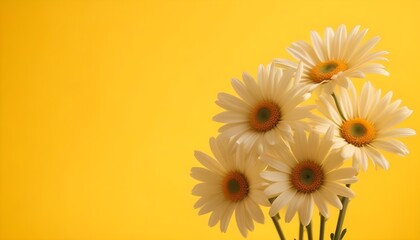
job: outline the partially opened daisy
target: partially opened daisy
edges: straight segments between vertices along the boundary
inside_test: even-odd
[[[302,79],[302,83],[308,86],[310,91],[318,87],[330,94],[336,85],[347,88],[352,77],[359,78],[364,78],[366,73],[374,73],[388,76],[389,75],[384,66],[374,62],[378,60],[388,60],[383,56],[389,53],[385,51],[371,52],[372,48],[377,44],[380,38],[376,37],[370,39],[364,43],[361,43],[368,30],[366,29],[359,31],[360,26],[354,27],[348,34],[345,25],[340,25],[335,33],[332,28],[326,28],[323,40],[316,31],[311,31],[312,46],[304,41],[299,41],[292,44],[287,50],[294,58],[304,63],[304,69]],[[284,66],[295,67],[295,63],[285,60],[279,59],[274,61]]]
[[[195,157],[205,168],[195,167],[191,169],[191,176],[196,179],[203,182],[198,184],[193,188],[192,193],[200,198],[193,207],[200,208],[199,215],[212,212],[209,221],[209,226],[214,226],[220,221],[220,231],[226,232],[228,225],[233,214],[235,211],[237,225],[242,235],[246,238],[248,230],[253,231],[254,227],[253,221],[260,223],[264,223],[264,215],[259,205],[269,206],[269,202],[263,192],[263,181],[259,174],[266,166],[262,161],[258,160],[255,151],[250,151],[242,146],[235,147],[238,145],[221,136],[216,139],[210,138],[210,146],[215,157],[215,159],[199,151],[195,151]]]
[[[226,93],[219,93],[216,104],[227,110],[215,116],[214,120],[226,124],[219,129],[222,135],[226,136],[233,139],[239,143],[245,143],[249,148],[255,144],[273,144],[280,140],[289,140],[293,129],[299,127],[307,127],[303,119],[310,117],[313,106],[297,106],[310,97],[310,93],[305,93],[298,83],[302,70],[302,64],[295,69],[283,70],[284,69],[266,67],[260,65],[258,71],[258,79],[257,83],[248,73],[243,73],[243,82],[236,79],[232,79],[232,85],[240,98]]]
[[[330,128],[324,137],[322,138],[319,133],[311,132],[308,138],[304,131],[300,129],[296,130],[294,137],[294,142],[290,144],[290,148],[285,144],[278,143],[269,154],[266,152],[261,155],[261,159],[267,162],[271,170],[262,171],[261,176],[271,183],[265,190],[266,195],[270,197],[275,197],[269,212],[272,217],[284,207],[288,206],[285,217],[285,222],[290,222],[297,211],[301,222],[305,227],[310,223],[313,213],[314,202],[322,215],[327,218],[329,217],[328,203],[339,209],[343,207],[339,197],[340,196],[351,198],[355,196],[352,190],[343,185],[353,183],[357,181],[355,174],[358,172],[353,168],[342,168],[343,159],[338,151],[332,150],[332,144],[333,128]]]
[[[392,92],[389,92],[382,97],[381,90],[375,90],[369,82],[366,82],[363,87],[360,96],[357,96],[354,86],[351,84],[347,90],[343,89],[337,89],[336,94],[340,110],[331,96],[320,96],[318,103],[319,109],[327,118],[324,120],[324,124],[318,126],[319,130],[324,131],[327,126],[335,125],[334,147],[342,150],[343,157],[348,158],[353,158],[353,164],[357,169],[361,168],[366,171],[368,167],[368,159],[372,160],[373,164],[385,169],[389,169],[389,163],[378,150],[383,150],[403,156],[407,155],[409,152],[406,146],[400,141],[394,138],[415,135],[415,130],[407,128],[395,128],[395,126],[411,115],[413,111],[404,106],[400,108],[401,100],[391,102]]]

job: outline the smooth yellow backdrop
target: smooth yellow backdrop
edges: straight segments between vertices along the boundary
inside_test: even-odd
[[[218,0],[189,1],[67,0],[23,1],[1,0],[0,8],[0,239],[82,240],[87,239],[242,239],[233,223],[226,234],[207,226],[208,216],[198,216],[192,205],[198,199],[190,194],[196,182],[189,176],[190,168],[199,165],[192,153],[197,149],[209,152],[208,138],[216,135],[219,124],[212,122],[211,117],[222,110],[213,103],[220,91],[233,93],[229,79],[240,76],[243,70],[255,75],[259,63],[268,64],[274,56],[290,58],[284,49],[295,40],[309,40],[309,30],[323,31],[326,26],[336,27],[344,22],[349,28],[359,24],[370,29],[368,37],[379,35],[383,38],[375,49],[391,51],[386,65],[392,77],[368,76],[375,87],[390,91],[415,113],[400,126],[420,129],[419,69],[420,33],[419,1],[320,0],[316,1],[226,1]],[[371,169],[360,175],[360,182],[353,186],[358,196],[350,204],[345,226],[349,229],[346,239],[420,239],[419,173],[420,169],[419,138],[413,137],[404,140],[412,154],[404,158],[387,154],[391,164],[389,171]],[[271,220],[267,219],[264,225],[257,224],[249,239],[278,239]],[[297,237],[298,224],[296,218],[290,225],[282,223],[288,238]],[[332,232],[336,219],[336,213],[327,223],[327,233]],[[319,231],[315,212],[315,232]],[[356,80],[359,88],[364,80]]]

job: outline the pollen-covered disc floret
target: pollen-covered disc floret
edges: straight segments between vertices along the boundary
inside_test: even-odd
[[[283,69],[260,66],[258,72],[258,78],[256,82],[248,73],[243,73],[243,82],[236,79],[232,79],[232,85],[239,97],[224,93],[219,93],[216,104],[227,110],[213,117],[215,121],[225,123],[219,130],[221,134],[247,146],[252,147],[256,145],[273,144],[279,141],[289,141],[293,128],[308,128],[307,124],[302,120],[312,117],[310,111],[314,106],[300,106],[298,105],[310,97],[310,94],[298,84],[301,74],[303,65],[298,66],[297,68],[285,70]]]
[[[231,201],[233,202],[237,202],[242,200],[247,197],[249,189],[249,185],[248,181],[245,176],[241,173],[237,171],[235,171],[228,173],[224,178],[222,184],[223,193],[224,193],[226,199]]]
[[[375,62],[379,60],[387,60],[384,56],[388,53],[384,51],[375,52],[371,51],[381,38],[375,36],[363,43],[363,39],[366,35],[368,30],[364,29],[360,30],[360,26],[356,26],[348,33],[345,25],[340,25],[336,31],[331,28],[326,28],[323,40],[317,32],[311,31],[311,37],[312,45],[304,41],[299,41],[295,42],[286,50],[296,59],[303,62],[304,66],[302,81],[308,88],[311,91],[318,88],[328,93],[332,93],[336,85],[347,88],[351,81],[350,78],[364,78],[366,73],[374,73],[388,76],[389,74],[382,65]],[[276,59],[275,63],[287,68],[296,66],[296,64],[290,61],[282,59]]]
[[[237,225],[242,235],[246,236],[248,231],[253,231],[254,227],[254,221],[260,223],[264,223],[264,216],[260,206],[269,206],[269,202],[263,191],[263,181],[259,174],[267,165],[258,159],[257,151],[245,149],[243,145],[239,145],[220,135],[217,139],[210,139],[210,146],[213,153],[216,158],[213,158],[199,151],[195,152],[195,157],[204,167],[195,167],[191,169],[191,176],[200,181],[192,190],[193,195],[199,196],[200,198],[193,207],[200,208],[199,215],[210,213],[209,226],[214,226],[220,221],[220,231],[226,232],[232,215],[235,214]]]
[[[341,167],[344,159],[339,152],[332,149],[334,129],[331,127],[327,132],[325,136],[321,137],[319,133],[311,132],[307,138],[305,131],[300,129],[295,132],[292,143],[288,146],[282,143],[278,143],[268,151],[262,154],[261,159],[267,162],[269,168],[261,173],[261,176],[268,181],[268,186],[264,191],[267,196],[275,199],[273,202],[269,212],[271,216],[275,215],[283,208],[287,206],[285,221],[289,223],[298,211],[300,220],[303,225],[308,225],[312,218],[314,203],[318,208],[320,213],[327,218],[329,217],[328,203],[339,209],[343,206],[338,196],[350,197],[354,196],[353,191],[343,185],[357,182],[355,175],[358,172],[353,168],[345,168]]]
[[[362,118],[353,118],[355,119],[350,119],[343,122],[340,129],[340,133],[343,139],[348,143],[358,147],[362,147],[367,145],[371,143],[375,139],[376,133],[375,127],[368,121]]]
[[[313,82],[316,83],[322,83],[322,82],[330,80],[335,75],[343,71],[347,70],[347,64],[342,61],[338,60],[328,60],[330,61],[321,62],[316,65],[311,69],[310,76]]]
[[[290,177],[291,182],[293,186],[298,192],[303,193],[311,193],[317,190],[322,186],[324,178],[324,174],[321,166],[317,163],[313,161],[308,160],[304,161],[298,163],[292,170]]]
[[[270,101],[264,101],[264,100],[259,103],[255,105],[255,107],[251,110],[250,117],[250,125],[252,129],[258,132],[265,132],[271,130],[276,127],[279,122],[281,119],[281,114],[279,106],[277,104]]]
[[[371,84],[365,83],[359,96],[358,96],[352,83],[347,90],[341,88],[336,90],[337,100],[343,114],[343,118],[332,96],[320,96],[317,104],[319,109],[327,118],[321,120],[316,129],[322,132],[332,125],[335,127],[334,148],[341,150],[343,158],[352,158],[354,167],[358,169],[368,170],[368,159],[372,160],[373,164],[385,169],[389,169],[389,164],[383,155],[377,150],[382,150],[394,153],[403,156],[409,153],[407,147],[400,141],[394,138],[415,135],[415,131],[408,128],[393,128],[398,124],[411,115],[413,112],[406,107],[400,107],[401,100],[391,102],[392,92],[389,92],[381,97],[381,90],[375,90]]]

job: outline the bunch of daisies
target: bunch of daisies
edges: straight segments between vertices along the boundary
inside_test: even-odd
[[[209,142],[213,157],[199,151],[195,151],[195,157],[204,166],[191,168],[191,176],[200,182],[192,190],[192,194],[200,197],[193,207],[199,208],[199,215],[210,213],[209,226],[220,225],[221,232],[225,232],[234,213],[240,234],[246,237],[248,231],[254,231],[254,222],[264,223],[264,215],[260,206],[270,206],[269,212],[280,238],[286,239],[279,224],[279,210],[285,209],[284,222],[290,222],[297,213],[300,222],[299,239],[303,239],[303,231],[306,226],[308,238],[312,239],[311,222],[315,205],[321,216],[320,239],[324,239],[324,225],[330,214],[329,205],[340,210],[335,232],[329,236],[334,240],[342,239],[346,231],[342,229],[347,203],[356,195],[349,186],[356,182],[359,171],[367,171],[369,159],[373,165],[387,170],[390,164],[380,151],[385,151],[404,156],[409,152],[406,146],[395,138],[415,135],[415,131],[408,128],[396,128],[395,126],[411,115],[413,111],[402,105],[400,100],[392,101],[392,91],[384,95],[367,81],[359,94],[352,83],[352,78],[364,78],[366,73],[389,75],[384,66],[375,62],[385,60],[386,51],[371,51],[380,39],[376,37],[362,43],[367,31],[357,26],[348,32],[343,24],[334,32],[331,27],[326,29],[323,40],[317,32],[311,32],[311,44],[304,41],[295,42],[287,50],[298,62],[277,58],[268,66],[259,65],[256,81],[249,73],[243,73],[242,80],[233,79],[231,83],[237,95],[219,93],[216,102],[224,111],[214,116],[214,120],[225,124],[219,129],[220,134]],[[301,105],[314,94],[316,98],[316,105]],[[343,164],[347,160],[353,164]]]

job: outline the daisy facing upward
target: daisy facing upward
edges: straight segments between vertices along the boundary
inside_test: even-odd
[[[296,60],[304,62],[303,71],[301,82],[308,87],[309,91],[319,88],[321,92],[325,92],[330,95],[337,85],[347,88],[351,82],[350,78],[364,78],[366,73],[374,73],[387,76],[389,75],[384,66],[374,62],[380,60],[387,60],[384,56],[388,51],[370,52],[380,39],[379,37],[372,38],[362,44],[363,39],[367,33],[368,29],[364,29],[360,31],[360,26],[355,26],[348,34],[345,25],[340,25],[335,33],[332,28],[326,28],[323,40],[315,30],[311,32],[312,46],[304,41],[298,41],[292,44],[287,50]],[[295,67],[297,63],[282,59],[276,59],[274,63],[288,67]]]
[[[358,180],[354,175],[358,172],[353,168],[341,168],[344,158],[342,158],[339,152],[332,149],[333,128],[330,128],[322,139],[319,133],[311,132],[308,138],[302,129],[296,129],[294,136],[293,143],[290,143],[290,147],[282,143],[276,145],[270,153],[262,153],[261,160],[266,161],[272,170],[262,171],[261,176],[268,181],[270,185],[264,190],[265,194],[271,198],[275,198],[269,212],[271,216],[275,215],[284,207],[288,206],[285,217],[285,222],[290,222],[297,211],[302,225],[306,226],[311,222],[314,207],[314,203],[325,218],[329,218],[328,203],[341,210],[343,206],[338,196],[350,198],[354,197],[354,192],[343,184],[352,184]]]
[[[323,131],[329,126],[333,125],[335,127],[334,142],[334,147],[342,149],[342,156],[345,158],[352,158],[354,167],[358,169],[361,168],[366,171],[368,167],[368,159],[372,160],[373,164],[385,169],[389,169],[389,164],[385,157],[377,150],[382,150],[404,156],[408,154],[409,152],[406,146],[395,138],[415,135],[415,130],[407,128],[395,128],[395,126],[411,115],[413,111],[404,106],[400,108],[401,100],[391,102],[392,92],[389,92],[382,97],[381,90],[375,90],[369,82],[366,82],[363,87],[360,96],[357,96],[356,91],[352,83],[347,90],[338,87],[336,92],[339,109],[336,104],[333,97],[327,95],[319,97],[317,104],[320,111],[326,117],[318,127],[318,130]]]
[[[312,117],[310,111],[314,106],[297,106],[310,97],[310,93],[306,93],[298,83],[302,72],[302,64],[295,69],[286,70],[273,67],[271,68],[260,65],[258,71],[258,79],[257,83],[248,73],[243,73],[243,82],[236,79],[232,79],[232,85],[239,97],[224,93],[219,93],[216,104],[227,110],[213,117],[216,122],[227,123],[218,130],[221,134],[240,143],[244,143],[250,148],[256,145],[265,144],[274,144],[278,141],[287,141],[291,139],[292,131],[293,128],[305,128],[308,126],[301,120]]]
[[[195,167],[191,169],[191,176],[196,179],[203,182],[196,185],[192,191],[193,195],[200,196],[194,207],[200,208],[199,215],[205,214],[211,212],[208,224],[212,227],[220,221],[220,230],[225,233],[234,212],[236,221],[241,234],[246,238],[248,230],[253,232],[254,226],[254,221],[260,223],[264,223],[264,215],[259,205],[269,206],[270,204],[263,191],[263,181],[259,174],[266,166],[263,162],[258,160],[256,152],[245,148],[223,137],[219,137],[210,139],[210,146],[215,158],[215,159],[199,151],[195,151],[195,157],[204,167]]]

